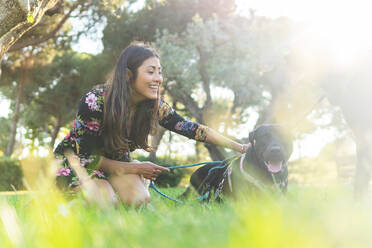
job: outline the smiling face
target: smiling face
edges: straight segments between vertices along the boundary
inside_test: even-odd
[[[143,62],[141,66],[137,70],[137,76],[133,85],[133,93],[132,97],[134,104],[144,100],[157,100],[159,93],[159,87],[163,80],[162,73],[162,69],[160,64],[160,60],[156,57],[150,57]]]

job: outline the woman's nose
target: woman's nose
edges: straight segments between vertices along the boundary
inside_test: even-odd
[[[156,73],[154,77],[154,81],[157,82],[161,83],[163,80],[163,78],[161,74],[160,73]]]

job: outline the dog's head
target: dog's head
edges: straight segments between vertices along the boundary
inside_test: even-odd
[[[281,125],[266,124],[258,127],[249,134],[249,140],[261,166],[265,166],[267,170],[271,173],[277,173],[281,170],[288,160],[292,152],[292,137],[290,133]]]

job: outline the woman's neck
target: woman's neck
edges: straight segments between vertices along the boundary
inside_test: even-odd
[[[131,106],[134,105],[136,105],[142,101],[146,100],[144,99],[146,98],[136,92],[135,90],[132,90],[131,99]]]

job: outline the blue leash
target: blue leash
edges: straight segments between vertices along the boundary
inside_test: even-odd
[[[170,169],[170,170],[175,169],[184,168],[193,167],[201,165],[214,164],[219,163],[223,165],[213,167],[208,171],[208,175],[210,175],[211,172],[216,169],[220,169],[224,168],[234,160],[242,155],[238,155],[231,158],[226,159],[223,161],[204,162],[200,163],[191,164],[187,165],[175,166],[166,167]],[[170,197],[158,190],[153,182],[152,180],[150,186],[159,194],[164,197],[175,202],[182,204],[184,204],[184,202]],[[210,190],[208,190],[205,194],[195,199],[196,200],[204,200],[209,196]]]
[[[195,166],[211,164],[221,163],[224,161],[215,161],[211,162],[204,162],[192,164],[186,165],[176,166],[174,166],[166,167],[171,170],[174,169],[184,168],[195,167]],[[152,180],[150,185],[155,191],[156,192],[162,196],[168,199],[181,204],[184,204],[184,202],[170,197],[163,193],[158,189],[156,187],[153,181]],[[202,200],[206,199],[207,196],[208,198],[209,192],[209,191],[202,195],[202,196],[197,198],[197,200]],[[208,174],[209,176],[209,173]]]
[[[181,204],[185,204],[184,202],[173,198],[168,196],[167,195],[163,193],[158,189],[157,188],[153,182],[152,180],[150,185],[155,191],[156,192],[162,196],[168,199],[178,203]],[[208,190],[205,194],[195,199],[196,200],[204,200],[208,197],[209,193],[209,192]]]
[[[224,161],[215,161],[211,162],[205,162],[193,164],[185,165],[178,166],[174,166],[166,167],[169,169],[174,169],[185,168],[192,167],[200,165],[205,165],[210,164],[221,163]]]
[[[150,185],[155,191],[156,192],[160,194],[160,195],[168,199],[181,204],[184,204],[184,202],[170,197],[158,190],[155,186],[152,180]]]

